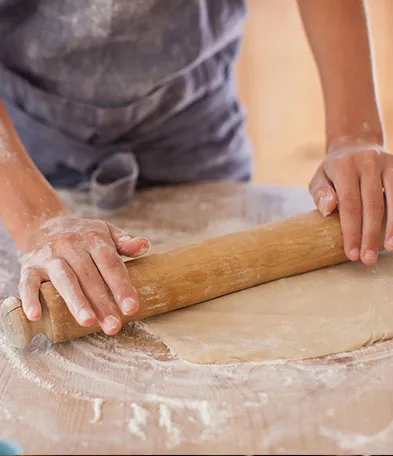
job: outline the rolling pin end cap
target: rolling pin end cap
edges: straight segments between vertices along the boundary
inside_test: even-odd
[[[0,307],[0,314],[1,318],[3,318],[10,312],[16,309],[21,307],[21,302],[19,298],[15,297],[7,297],[2,303]]]
[[[15,297],[11,297],[4,300],[0,307],[0,315],[4,330],[12,345],[21,349],[25,348],[36,334],[25,315],[19,299]]]

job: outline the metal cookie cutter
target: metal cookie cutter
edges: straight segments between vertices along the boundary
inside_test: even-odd
[[[129,152],[119,152],[109,156],[100,162],[98,166],[91,175],[90,186],[91,197],[93,204],[102,209],[107,209],[111,210],[119,208],[129,202],[134,194],[139,172],[139,168],[137,163],[133,154]]]

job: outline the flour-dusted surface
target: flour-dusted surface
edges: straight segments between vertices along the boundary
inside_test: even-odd
[[[224,365],[197,365],[177,359],[144,322],[125,327],[117,337],[109,338],[99,334],[53,347],[38,338],[25,353],[12,349],[0,333],[0,434],[20,441],[26,453],[47,454],[137,454],[226,453],[249,454],[270,453],[389,454],[393,443],[393,371],[392,342],[385,342],[358,351],[310,361],[292,361],[236,363]],[[131,206],[117,214],[105,214],[107,219],[138,234],[149,234],[155,242],[197,233],[217,234],[244,228],[313,207],[305,190],[268,188],[241,184],[205,184],[207,185],[159,189],[143,192]],[[17,255],[5,234],[0,232],[0,276],[7,278],[0,288],[0,297],[15,293],[18,277]],[[102,213],[88,207],[81,196],[72,200],[83,215],[104,217]]]

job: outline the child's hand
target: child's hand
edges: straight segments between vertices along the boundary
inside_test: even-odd
[[[38,297],[40,284],[44,281],[51,281],[54,286],[65,301],[71,313],[81,326],[90,326],[97,321],[107,335],[115,335],[121,328],[119,310],[126,315],[134,314],[138,308],[138,295],[130,281],[124,264],[120,256],[139,257],[149,249],[150,243],[146,238],[136,238],[104,221],[84,219],[66,215],[50,219],[37,229],[33,230],[27,242],[27,253],[22,258],[21,282],[19,287],[24,311],[30,320],[40,319],[41,309]]]
[[[393,155],[387,153],[381,146],[356,142],[351,142],[332,147],[311,181],[309,187],[310,191],[317,206],[321,213],[326,216],[332,212],[338,207],[340,216],[345,252],[348,258],[353,261],[360,259],[366,264],[374,264],[377,260],[385,210],[387,215],[386,233],[384,244],[386,250],[393,251]]]

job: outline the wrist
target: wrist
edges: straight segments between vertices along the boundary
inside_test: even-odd
[[[41,225],[48,220],[61,215],[68,215],[70,211],[58,194],[49,184],[40,173],[33,169],[27,170],[26,167],[22,175],[13,174],[13,179],[5,179],[4,191],[0,195],[0,216],[9,233],[17,246],[22,252],[26,251],[29,247],[31,238]]]
[[[385,137],[383,125],[376,100],[371,97],[367,97],[356,105],[347,101],[346,103],[333,103],[330,101],[326,106],[326,131],[327,153],[336,148],[351,144],[358,146],[369,144],[377,145],[383,148],[385,143]],[[354,110],[354,105],[359,108]]]
[[[379,134],[375,134],[365,135],[342,135],[331,138],[327,141],[326,153],[329,154],[345,148],[360,149],[364,149],[364,147],[369,147],[377,149],[384,149],[385,142],[383,134]]]
[[[371,145],[383,148],[385,144],[385,137],[383,127],[378,117],[377,119],[353,121],[348,123],[343,115],[342,123],[338,126],[333,123],[327,126],[327,140],[326,149],[328,154],[333,150],[351,145],[355,147],[361,147],[365,145]]]
[[[33,210],[24,214],[24,224],[15,223],[9,231],[16,245],[21,252],[24,253],[28,252],[35,248],[37,234],[45,223],[60,216],[66,216],[70,215],[69,209],[60,201],[50,200],[44,211],[39,209]]]

